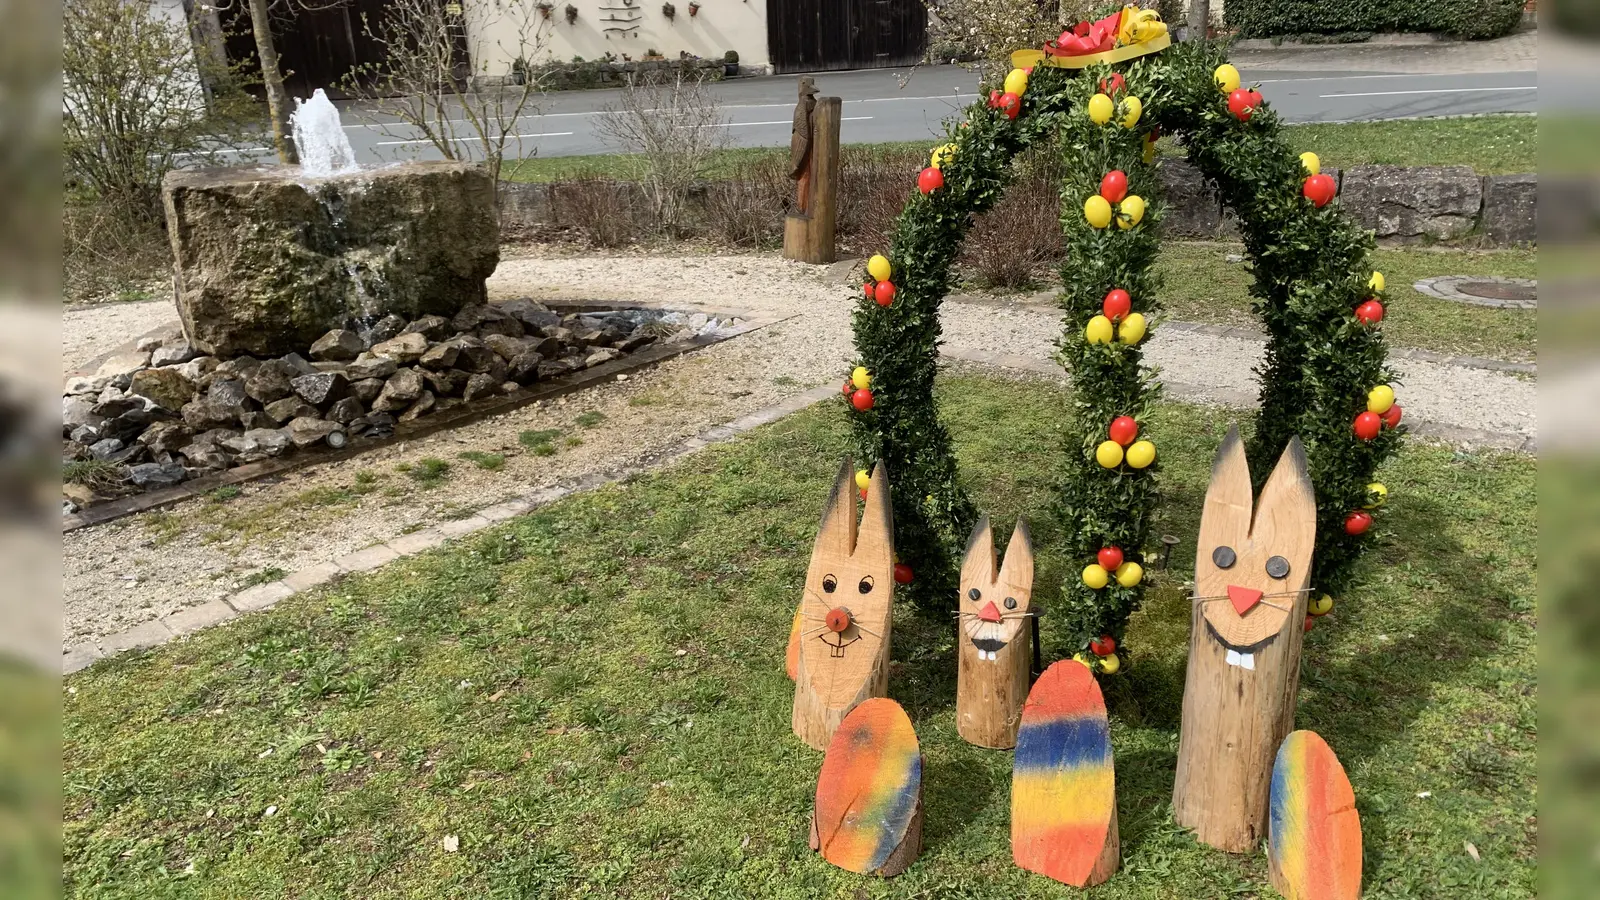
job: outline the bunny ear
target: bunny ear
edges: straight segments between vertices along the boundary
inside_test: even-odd
[[[1204,501],[1199,532],[1202,556],[1213,546],[1240,543],[1249,536],[1253,509],[1253,494],[1247,459],[1236,425],[1229,430],[1215,457]]]
[[[887,569],[893,562],[893,520],[889,479],[885,464],[880,460],[876,465],[869,481],[865,512],[861,521],[860,543],[853,547],[851,556],[864,554]]]
[[[1305,449],[1296,435],[1289,442],[1262,490],[1251,536],[1258,540],[1268,540],[1286,556],[1303,551],[1308,557],[1315,540],[1316,506],[1314,491],[1309,478]]]
[[[852,461],[847,456],[843,461],[825,505],[813,550],[813,558],[828,556],[844,559],[849,557],[855,547],[857,530],[856,505],[854,493]]]
[[[980,518],[969,539],[961,566],[960,581],[962,586],[979,585],[987,586],[995,581],[996,561],[994,544],[989,519],[985,514]]]
[[[1022,590],[1031,590],[1034,574],[1034,554],[1031,542],[1031,534],[1025,519],[1019,516],[1016,526],[1004,554],[1004,560],[998,580]]]

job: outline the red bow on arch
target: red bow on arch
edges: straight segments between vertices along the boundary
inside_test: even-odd
[[[1092,23],[1083,21],[1063,32],[1055,41],[1047,42],[1045,52],[1056,56],[1078,56],[1109,51],[1114,48],[1121,27],[1122,11],[1118,12]]]

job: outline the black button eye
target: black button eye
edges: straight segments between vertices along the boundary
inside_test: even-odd
[[[1235,563],[1237,558],[1235,552],[1231,547],[1225,546],[1219,546],[1214,549],[1212,556],[1213,563],[1219,568],[1224,569],[1232,567]]]
[[[1275,579],[1283,579],[1289,574],[1290,566],[1286,558],[1279,556],[1272,556],[1267,561],[1265,565],[1265,569],[1268,575]]]
[[[862,594],[867,594],[873,589],[874,581],[871,576],[864,576],[858,584],[858,591]]]
[[[1004,606],[1009,610],[1013,610],[1017,608],[1018,604],[1014,597],[1006,597],[1004,601]]]
[[[981,598],[981,593],[979,589],[975,587],[969,589],[968,594],[969,599],[973,602],[978,602]]]
[[[837,580],[833,574],[826,574],[822,581],[822,585],[824,592],[831,594],[837,589]]]

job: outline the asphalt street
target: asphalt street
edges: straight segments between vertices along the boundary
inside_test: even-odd
[[[1385,119],[1537,111],[1537,71],[1442,74],[1276,71],[1269,69],[1244,69],[1244,82],[1258,83],[1263,94],[1287,121],[1299,123],[1363,121]],[[814,76],[820,94],[843,97],[842,142],[859,143],[932,139],[943,134],[943,122],[977,99],[977,75],[957,66],[935,66],[910,71],[872,70],[821,73]],[[525,116],[516,123],[516,145],[507,156],[574,156],[618,152],[596,132],[596,124],[616,102],[615,90],[556,92],[543,97],[539,114]],[[716,85],[732,147],[780,146],[788,143],[798,75],[738,79]],[[361,164],[440,158],[437,150],[406,125],[379,120],[343,103],[347,132]],[[244,155],[266,157],[265,147]]]

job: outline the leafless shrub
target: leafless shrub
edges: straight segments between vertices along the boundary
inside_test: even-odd
[[[580,174],[573,179],[551,185],[552,212],[557,224],[579,229],[591,244],[601,247],[617,247],[636,241],[639,226],[635,216],[635,204],[629,201],[634,194],[633,186],[590,174]]]
[[[785,158],[773,156],[735,166],[728,178],[712,181],[706,187],[704,202],[708,230],[717,239],[732,246],[761,249],[781,242],[783,219],[793,191],[793,183],[787,176]]]
[[[595,127],[602,139],[623,153],[634,154],[625,160],[634,170],[632,175],[644,185],[655,225],[664,233],[673,234],[686,223],[685,206],[691,188],[704,177],[717,152],[728,146],[727,124],[716,96],[708,89],[709,76],[702,70],[674,67],[666,71],[638,72],[620,92],[617,102],[607,108]]]
[[[131,216],[113,205],[101,202],[69,199],[62,207],[63,269],[62,291],[66,301],[74,302],[137,297],[161,282],[166,275],[170,253],[160,224],[143,217]]]
[[[837,226],[841,249],[854,254],[877,253],[887,246],[894,223],[914,189],[916,175],[925,164],[925,156],[919,151],[909,151],[866,149],[846,146],[842,147]]]
[[[1017,289],[1031,286],[1041,267],[1058,259],[1061,252],[1061,234],[1059,221],[1061,166],[1055,146],[1040,146],[1018,161],[1014,179],[999,202],[988,212],[976,218],[963,246],[961,265],[980,285],[994,288]]]

